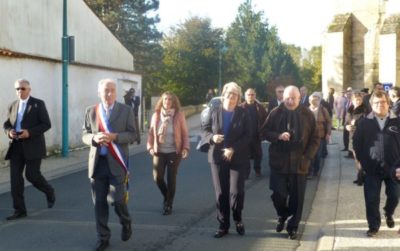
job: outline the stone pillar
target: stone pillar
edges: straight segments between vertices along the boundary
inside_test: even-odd
[[[351,13],[339,14],[334,17],[334,21],[330,24],[327,32],[324,38],[322,54],[322,89],[323,93],[327,94],[330,87],[334,88],[338,92],[350,85],[350,83],[352,76],[352,61],[351,63],[352,49],[351,44],[352,24]]]

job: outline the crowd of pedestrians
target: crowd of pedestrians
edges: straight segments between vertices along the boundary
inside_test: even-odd
[[[344,151],[348,151],[348,157],[354,159],[357,175],[355,183],[363,187],[368,226],[367,237],[375,237],[379,232],[381,217],[379,206],[382,183],[385,184],[386,203],[383,209],[386,223],[389,228],[395,227],[393,215],[398,203],[400,176],[400,120],[397,116],[400,112],[400,89],[396,86],[385,92],[381,83],[376,83],[371,94],[365,89],[358,91],[348,88],[335,98],[334,89],[330,88],[326,100],[321,92],[314,92],[309,95],[306,87],[276,85],[275,98],[270,101],[267,109],[257,99],[255,88],[246,89],[242,102],[242,88],[233,81],[224,85],[218,105],[212,106],[203,111],[201,125],[201,139],[197,148],[207,153],[215,194],[218,227],[214,234],[214,238],[221,238],[228,234],[231,224],[231,213],[236,231],[240,236],[245,235],[245,226],[242,217],[245,200],[245,182],[253,168],[256,177],[261,177],[262,141],[267,141],[270,168],[269,187],[272,192],[271,197],[277,216],[276,233],[286,229],[289,239],[298,239],[297,233],[302,216],[307,180],[319,176],[333,129],[343,130]],[[133,87],[124,96],[125,104],[116,101],[117,85],[113,79],[103,79],[98,82],[98,95],[100,102],[85,109],[82,142],[90,147],[88,162],[88,177],[90,181],[98,241],[94,250],[108,249],[111,232],[108,226],[109,205],[113,206],[121,225],[121,241],[128,241],[132,234],[132,221],[127,204],[129,197],[129,144],[141,142],[137,117],[141,98],[136,96]],[[28,80],[19,79],[14,84],[18,99],[10,104],[3,127],[11,143],[5,158],[10,160],[11,193],[14,211],[6,220],[15,220],[28,216],[24,201],[24,171],[27,180],[45,194],[48,208],[52,208],[56,201],[56,192],[40,172],[41,159],[46,155],[44,133],[52,126],[44,102],[30,95],[31,86]],[[147,140],[147,149],[152,158],[153,166],[153,177],[162,195],[162,215],[172,214],[179,165],[182,159],[189,158],[189,133],[179,99],[174,93],[167,91],[162,94],[156,105],[151,120]],[[211,88],[205,98],[210,101],[215,95]],[[332,121],[335,112],[336,128]]]

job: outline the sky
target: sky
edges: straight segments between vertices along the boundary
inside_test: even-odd
[[[326,30],[327,26],[333,19],[333,13],[331,3],[333,1],[323,0],[253,0],[252,3],[255,11],[264,11],[264,17],[268,18],[269,26],[273,25],[277,27],[279,36],[283,42],[297,45],[304,48],[309,49],[313,46],[321,45],[324,31]],[[167,33],[170,27],[183,22],[187,19],[194,16],[207,17],[212,20],[212,26],[216,28],[227,28],[234,20],[237,14],[239,5],[246,0],[160,0],[159,15],[161,20],[159,26],[160,30]]]

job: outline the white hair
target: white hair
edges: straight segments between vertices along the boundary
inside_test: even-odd
[[[113,79],[107,78],[109,79],[103,79],[98,82],[98,91],[100,92],[105,84],[110,83],[114,85],[116,88],[116,83]]]

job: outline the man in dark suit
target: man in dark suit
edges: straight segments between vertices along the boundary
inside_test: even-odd
[[[46,156],[46,149],[44,133],[51,127],[49,116],[43,101],[30,96],[31,89],[29,81],[24,79],[18,79],[14,84],[17,94],[19,100],[12,102],[8,109],[8,116],[3,126],[6,133],[10,140],[10,145],[6,154],[6,160],[10,160],[10,169],[11,191],[13,201],[14,213],[5,219],[12,220],[28,216],[24,200],[24,182],[23,173],[25,168],[26,179],[33,184],[34,187],[46,194],[47,204],[48,208],[53,208],[55,201],[55,196],[54,189],[48,183],[41,173],[40,168],[42,158]]]
[[[127,205],[128,196],[127,189],[127,182],[129,178],[128,164],[129,152],[128,145],[135,140],[135,130],[133,110],[128,106],[122,103],[116,102],[116,85],[114,81],[110,79],[102,79],[98,85],[98,94],[102,103],[87,108],[84,122],[82,139],[85,144],[90,146],[88,169],[88,175],[91,181],[92,193],[92,197],[95,208],[96,226],[99,240],[96,246],[96,250],[104,250],[108,247],[111,234],[108,224],[108,204],[107,197],[110,196],[116,213],[119,217],[122,226],[121,239],[125,241],[129,240],[131,233],[131,219]]]
[[[307,95],[308,93],[308,88],[306,86],[302,86],[300,89],[300,104],[304,105],[304,106],[308,107],[310,106],[309,101],[309,96]]]
[[[131,87],[124,97],[124,101],[126,105],[131,106],[134,112],[135,122],[134,120],[136,132],[136,140],[137,144],[140,144],[141,140],[140,130],[139,125],[139,107],[141,102],[139,96],[135,96],[135,89]]]
[[[267,116],[266,110],[262,104],[257,101],[255,89],[250,88],[245,91],[245,101],[241,105],[248,113],[250,121],[251,129],[251,135],[249,141],[249,147],[250,159],[254,159],[253,166],[257,177],[261,177],[261,170],[262,150],[260,132],[262,126]],[[251,171],[250,165],[247,171],[246,179],[247,177],[248,179]]]
[[[268,114],[276,107],[280,105],[283,101],[283,96],[284,88],[286,88],[282,85],[278,85],[277,87],[276,85],[275,92],[276,98],[271,100],[268,104]]]

